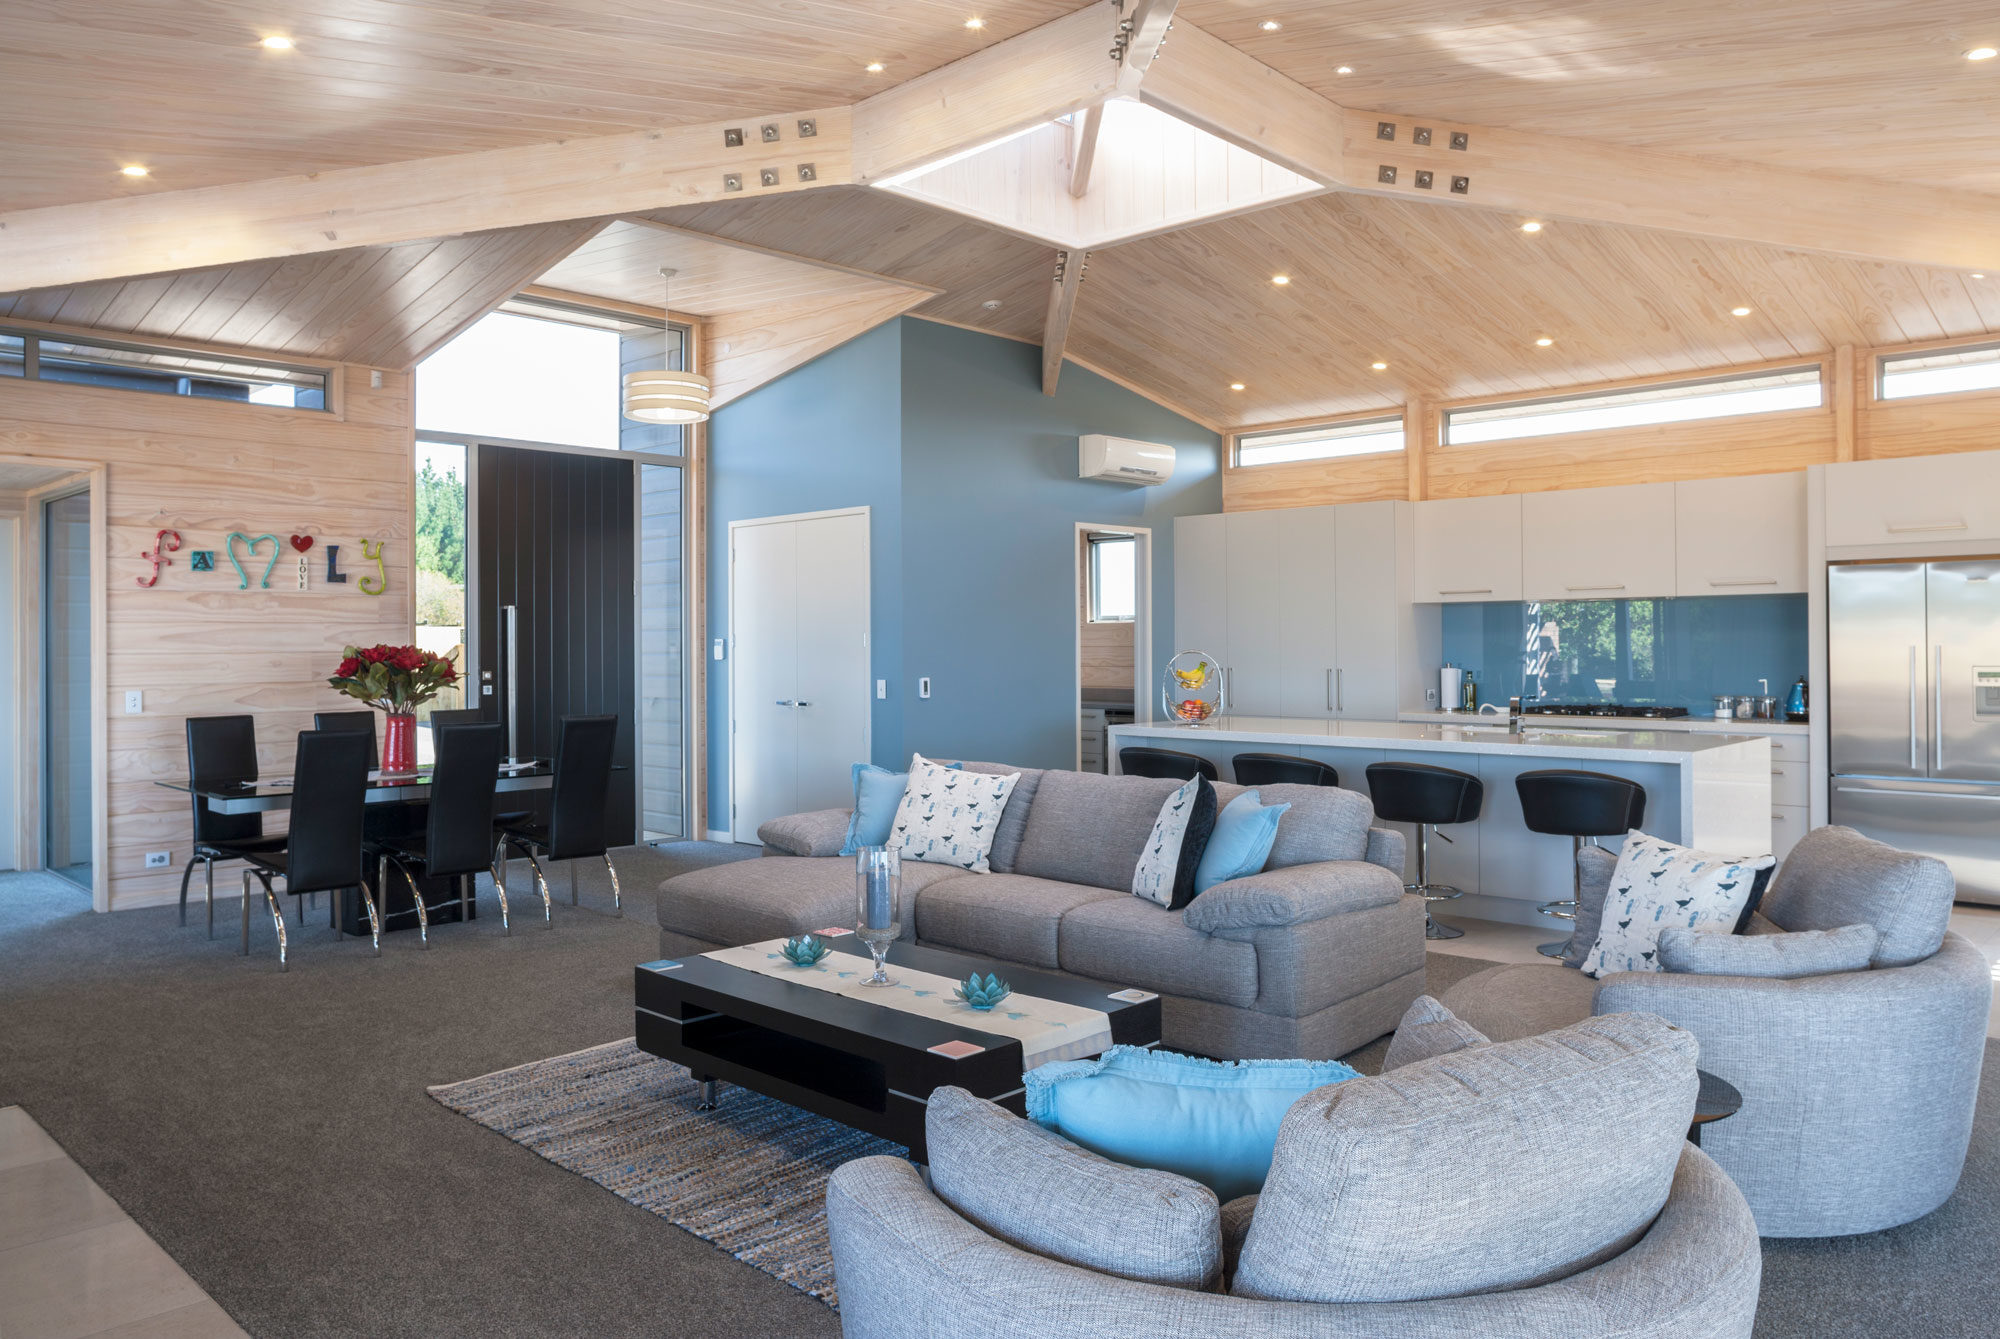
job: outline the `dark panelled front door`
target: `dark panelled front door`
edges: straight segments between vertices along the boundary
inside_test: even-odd
[[[518,608],[518,733],[513,746],[518,755],[553,758],[563,715],[616,714],[620,721],[611,787],[609,824],[615,845],[636,841],[634,752],[636,715],[635,480],[632,458],[482,445],[474,451],[475,570],[477,662],[482,684],[493,683],[494,696],[481,699],[491,718],[505,721],[505,654],[501,609],[511,603]]]

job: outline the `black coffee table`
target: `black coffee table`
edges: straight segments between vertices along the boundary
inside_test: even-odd
[[[1689,1141],[1699,1148],[1703,1126],[1725,1119],[1737,1113],[1742,1105],[1742,1093],[1732,1085],[1714,1074],[1698,1069],[1699,1087],[1696,1106],[1688,1136]]]
[[[703,1104],[714,1104],[717,1080],[734,1083],[904,1145],[913,1161],[925,1163],[924,1120],[928,1097],[938,1086],[957,1086],[1025,1115],[1022,1044],[1013,1037],[887,1007],[699,956],[639,965],[635,970],[635,1033],[639,1048],[687,1067],[703,1085]],[[1114,1044],[1153,1046],[1161,1038],[1161,1003],[1155,993],[1136,1001],[1111,997],[1122,987],[1046,973],[953,952],[898,943],[887,954],[892,974],[897,966],[959,980],[974,971],[996,973],[1018,993],[1105,1012]],[[835,952],[868,957],[866,949],[850,935],[831,940]],[[956,1059],[928,1049],[952,1043],[978,1048]]]

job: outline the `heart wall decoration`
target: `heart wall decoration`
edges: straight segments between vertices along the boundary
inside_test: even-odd
[[[292,534],[289,539],[292,548],[303,555],[312,548],[315,541],[311,535]]]

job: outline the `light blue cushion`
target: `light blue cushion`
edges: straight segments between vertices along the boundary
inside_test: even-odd
[[[1237,796],[1219,813],[1196,872],[1195,891],[1196,896],[1217,884],[1261,872],[1270,854],[1282,816],[1291,806],[1287,803],[1263,806],[1258,790],[1252,789]]]
[[[908,773],[892,771],[869,763],[856,763],[850,768],[855,802],[840,856],[852,856],[865,846],[878,846],[887,844],[898,807],[906,789]],[[952,768],[959,769],[963,764],[951,763]]]
[[[1027,1115],[1039,1124],[1100,1155],[1128,1165],[1170,1171],[1206,1184],[1224,1201],[1259,1191],[1269,1172],[1278,1129],[1286,1110],[1304,1093],[1357,1076],[1358,1072],[1340,1061],[1256,1060],[1224,1062],[1118,1045],[1097,1059],[1046,1064],[1025,1075]]]

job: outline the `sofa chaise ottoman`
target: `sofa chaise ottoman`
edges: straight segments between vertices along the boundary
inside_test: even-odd
[[[1157,992],[1162,996],[1164,1046],[1219,1058],[1333,1058],[1389,1032],[1424,987],[1424,903],[1403,891],[1404,841],[1398,832],[1375,827],[1368,797],[1338,788],[1289,785],[1260,787],[1266,803],[1288,802],[1268,862],[1258,874],[1216,885],[1180,911],[1170,911],[1130,893],[1135,868],[1163,800],[1181,783],[1164,779],[1010,767],[974,762],[968,771],[1022,774],[1001,816],[986,873],[905,861],[903,935],[918,943]],[[662,882],[658,900],[661,953],[672,957],[854,923],[854,860],[839,856],[849,811],[831,810],[774,820],[759,830],[767,845],[765,857],[693,871]],[[1226,783],[1216,786],[1222,806],[1245,789]]]

